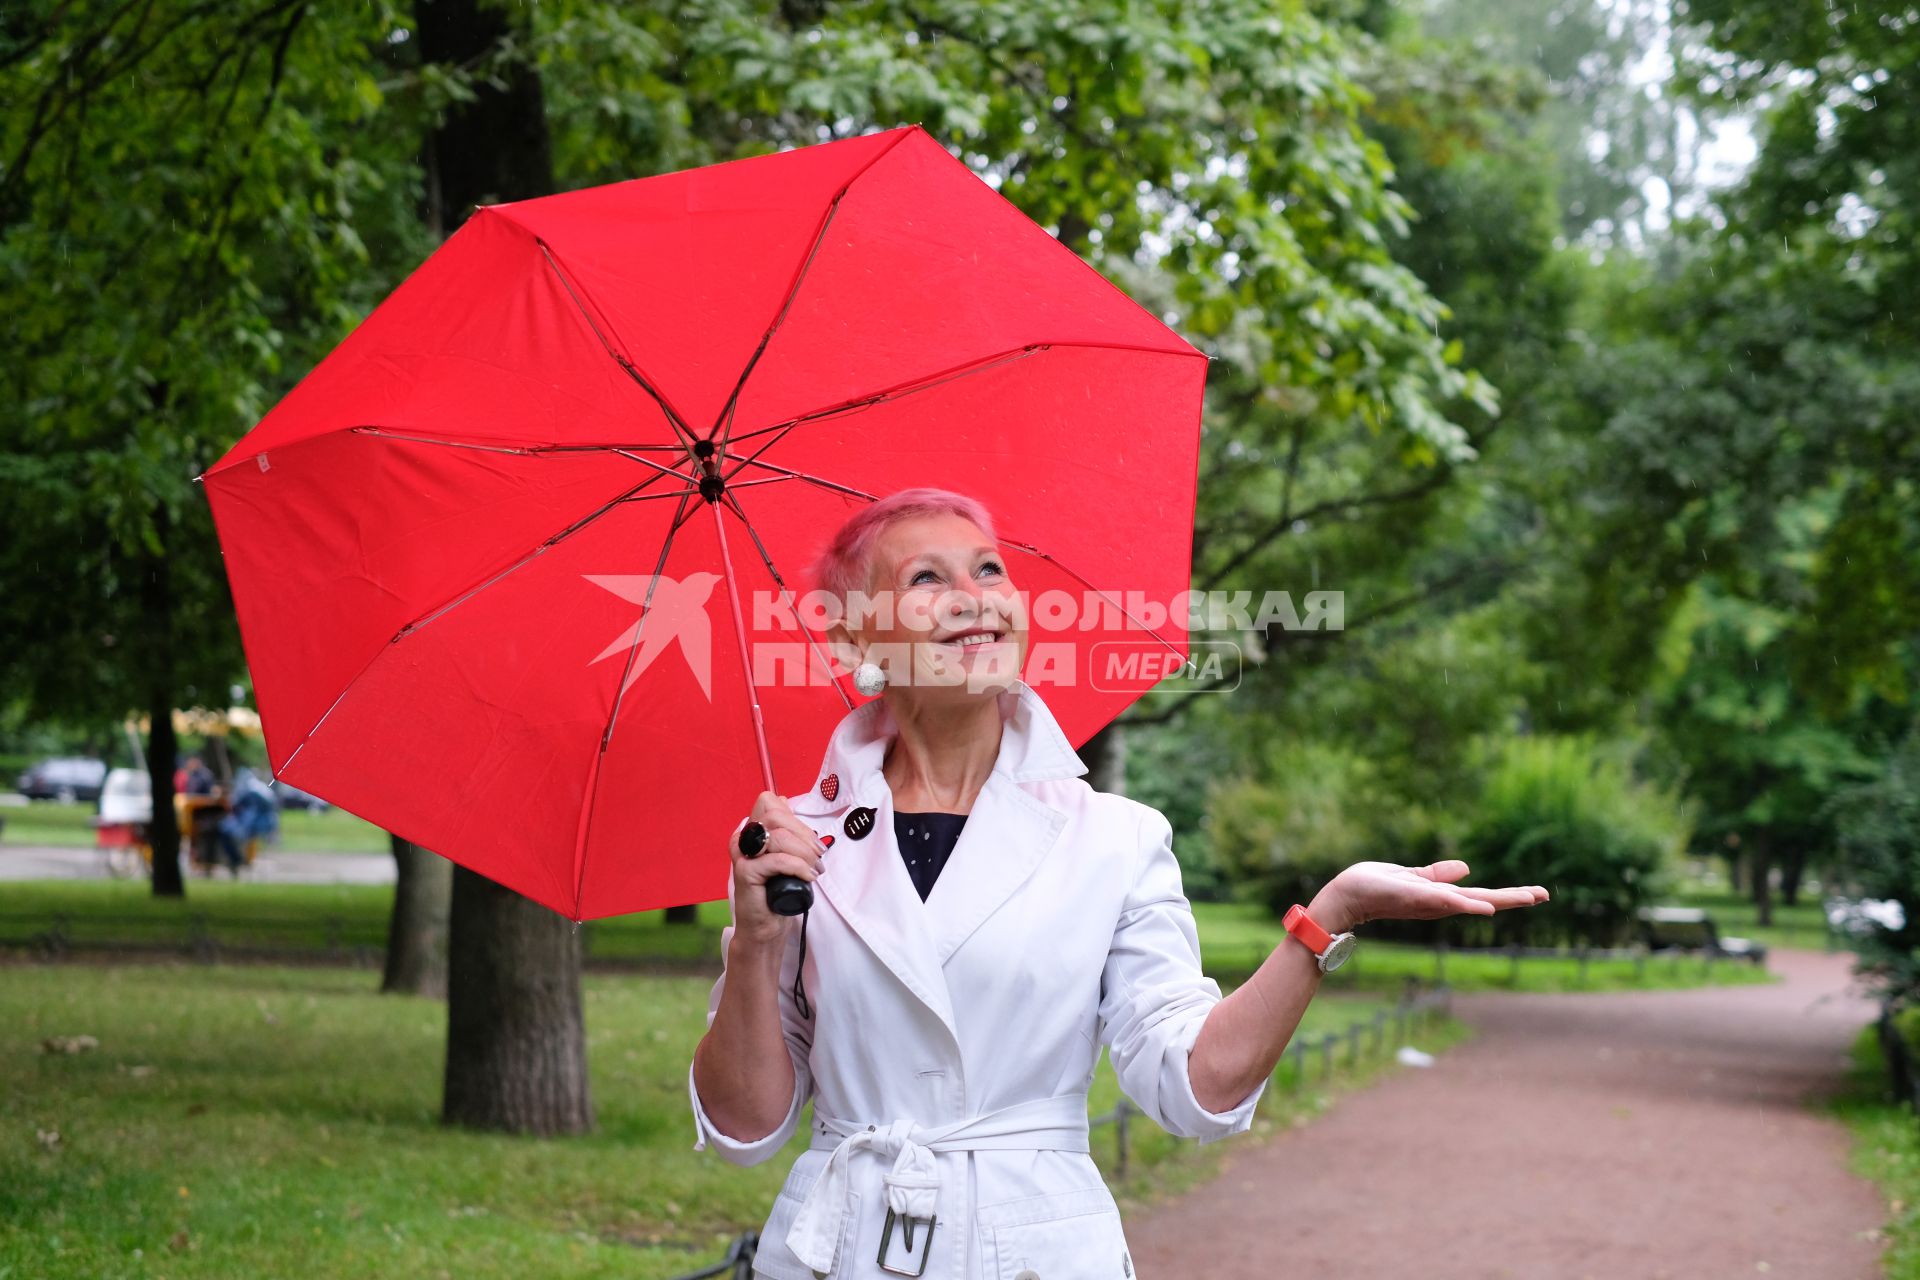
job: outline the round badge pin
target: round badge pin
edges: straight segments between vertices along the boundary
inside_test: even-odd
[[[843,824],[843,830],[848,837],[855,840],[862,839],[870,833],[874,826],[876,813],[875,808],[862,806],[854,809],[848,813]]]

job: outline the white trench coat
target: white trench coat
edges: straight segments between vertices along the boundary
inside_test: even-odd
[[[1249,1129],[1265,1081],[1229,1112],[1209,1112],[1193,1096],[1187,1056],[1221,989],[1201,972],[1197,932],[1164,816],[1150,806],[1088,786],[1084,766],[1037,692],[1023,682],[997,696],[1004,719],[998,758],[927,901],[918,898],[895,840],[891,794],[880,767],[896,728],[882,698],[850,711],[833,733],[814,789],[788,800],[797,816],[833,839],[815,888],[802,981],[813,1017],[802,1018],[792,994],[801,931],[792,929],[781,969],[781,1014],[796,1087],[785,1121],[758,1142],[739,1142],[714,1128],[688,1070],[696,1145],[744,1167],[771,1159],[791,1138],[812,1098],[811,1146],[797,1157],[762,1229],[753,1274],[781,1280],[885,1280],[877,1258],[889,1205],[916,1214],[910,1252],[897,1222],[888,1245],[888,1264],[931,1280],[1132,1280],[1134,1270],[1115,1201],[1088,1152],[1086,1095],[1104,1045],[1126,1095],[1166,1131],[1208,1143]],[[848,812],[863,805],[876,810],[870,833],[855,840],[842,827]],[[710,1027],[727,980],[724,971],[711,990]]]

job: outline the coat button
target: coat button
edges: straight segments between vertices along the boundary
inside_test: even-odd
[[[1038,1273],[1031,1269],[1023,1269],[1015,1275],[1014,1280],[1040,1280]]]

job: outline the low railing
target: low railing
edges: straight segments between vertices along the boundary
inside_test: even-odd
[[[1917,1074],[1913,1051],[1900,1029],[1892,1006],[1883,1004],[1877,1023],[1878,1039],[1888,1073],[1891,1091],[1896,1100],[1913,1108],[1920,1115],[1920,1078]]]
[[[1316,1036],[1294,1036],[1276,1069],[1276,1075],[1291,1090],[1298,1091],[1307,1083],[1309,1058],[1318,1057],[1320,1081],[1332,1078],[1342,1046],[1346,1050],[1341,1063],[1350,1069],[1383,1054],[1389,1043],[1387,1028],[1392,1027],[1391,1044],[1404,1045],[1411,1030],[1450,1013],[1452,990],[1443,984],[1404,993],[1392,1009],[1380,1008],[1369,1018],[1356,1019],[1342,1029],[1325,1031]],[[1111,1112],[1090,1119],[1090,1127],[1115,1126],[1117,1139],[1116,1177],[1126,1177],[1129,1165],[1129,1128],[1131,1117],[1144,1113],[1124,1096]]]

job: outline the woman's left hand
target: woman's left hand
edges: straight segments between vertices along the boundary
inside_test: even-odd
[[[1457,914],[1490,915],[1498,910],[1535,905],[1548,900],[1548,891],[1540,885],[1491,889],[1458,885],[1470,871],[1467,862],[1452,858],[1417,868],[1376,861],[1352,864],[1325,885],[1308,907],[1309,915],[1331,932],[1343,932],[1375,919],[1433,919]]]

